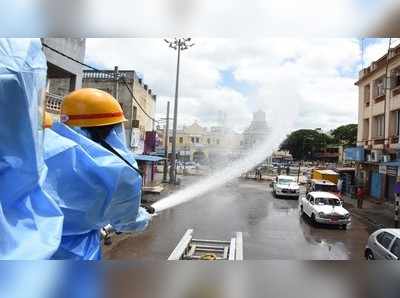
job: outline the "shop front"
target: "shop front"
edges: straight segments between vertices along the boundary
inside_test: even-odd
[[[394,202],[395,198],[394,192],[397,179],[398,171],[400,164],[400,162],[386,162],[388,163],[383,163],[380,165],[380,169],[382,166],[382,172],[386,173],[385,174],[385,185],[384,200],[388,202]]]

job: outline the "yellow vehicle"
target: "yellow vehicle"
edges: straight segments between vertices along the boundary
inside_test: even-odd
[[[312,175],[311,179],[322,180],[330,181],[331,182],[335,184],[338,184],[339,174],[332,170],[328,170],[324,169],[325,170],[320,169],[316,169],[312,171]]]

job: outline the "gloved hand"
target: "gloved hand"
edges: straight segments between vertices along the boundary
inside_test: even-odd
[[[141,206],[142,207],[150,214],[154,214],[155,212],[155,210],[151,205],[142,203]]]

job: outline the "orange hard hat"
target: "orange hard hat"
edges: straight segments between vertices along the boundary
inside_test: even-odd
[[[113,96],[106,92],[98,89],[90,88],[84,88],[73,91],[64,98],[61,108],[61,121],[69,126],[88,127],[93,127],[109,125],[120,123],[127,121],[124,116],[123,111],[119,103]]]

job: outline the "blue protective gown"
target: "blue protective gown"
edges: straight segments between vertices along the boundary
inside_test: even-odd
[[[139,231],[145,229],[151,216],[140,206],[142,179],[138,173],[118,157],[87,137],[84,131],[78,128],[73,129],[61,123],[57,123],[45,133],[45,161],[50,171],[44,184],[44,188],[58,204],[64,215],[63,237],[60,247],[54,256],[55,259],[83,259],[88,260],[99,259],[101,255],[101,242],[98,230],[110,223],[119,232]],[[136,168],[137,165],[125,143],[124,133],[121,125],[112,130],[106,141]]]
[[[0,39],[0,203],[0,259],[43,259],[50,258],[58,248],[60,244],[63,220],[63,216],[57,203],[43,191],[42,184],[46,177],[47,168],[44,163],[42,142],[43,138],[42,119],[43,113],[40,104],[44,102],[40,100],[46,84],[46,60],[41,49],[40,39]]]

